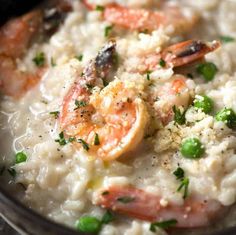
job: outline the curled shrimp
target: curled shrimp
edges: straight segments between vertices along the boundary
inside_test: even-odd
[[[125,28],[132,30],[145,31],[152,31],[157,29],[161,26],[168,27],[166,26],[173,25],[176,31],[180,31],[182,32],[187,31],[192,28],[197,21],[198,17],[194,14],[185,14],[179,7],[175,6],[167,5],[160,11],[153,11],[142,9],[131,9],[114,3],[106,5],[104,9],[103,14],[104,19],[112,24]],[[96,7],[91,4],[89,4],[87,0],[83,0],[84,4],[90,10],[92,10]]]
[[[130,217],[152,222],[168,220],[173,219],[177,220],[176,227],[183,228],[190,228],[203,226],[207,226],[210,222],[212,218],[216,217],[219,212],[221,211],[222,207],[219,203],[213,200],[208,200],[193,198],[188,198],[185,200],[183,205],[175,205],[170,203],[166,206],[162,206],[160,202],[161,198],[155,195],[136,188],[132,186],[110,186],[109,188],[105,188],[100,191],[96,204],[119,213],[126,215]]]
[[[19,97],[31,88],[37,84],[40,79],[42,75],[43,69],[37,69],[35,73],[24,71],[19,71],[17,64],[17,59],[21,59],[25,55],[26,51],[30,46],[32,42],[38,35],[46,34],[48,35],[56,30],[55,23],[55,19],[57,22],[57,27],[59,22],[63,19],[63,13],[70,10],[70,6],[63,0],[53,4],[58,4],[56,8],[53,9],[53,11],[48,8],[47,7],[44,11],[40,9],[34,10],[24,15],[8,21],[7,23],[0,28],[0,87],[4,94],[9,95],[15,97]],[[53,5],[49,7],[53,7]]]
[[[62,111],[60,117],[60,121],[61,127],[66,135],[72,137],[85,141],[88,144],[90,153],[104,160],[112,160],[118,157],[123,153],[136,147],[142,138],[143,134],[148,118],[147,111],[144,102],[138,95],[137,91],[121,81],[113,81],[98,94],[92,95],[87,86],[101,85],[100,77],[106,77],[111,69],[113,61],[113,57],[115,50],[115,46],[114,42],[109,42],[101,51],[96,58],[85,70],[82,76],[78,78],[65,97],[63,103]],[[76,146],[80,148],[81,144],[75,142]],[[75,105],[76,101],[79,105],[77,108]]]

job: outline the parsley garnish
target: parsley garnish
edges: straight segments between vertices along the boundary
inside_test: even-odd
[[[81,61],[83,60],[83,55],[81,54],[77,56],[74,57],[78,60]]]
[[[161,58],[159,62],[159,64],[161,67],[165,67],[166,66],[166,62]]]
[[[183,178],[181,181],[181,183],[177,190],[177,192],[180,192],[183,187],[184,190],[183,199],[186,199],[187,195],[188,197],[188,193],[189,179],[187,178]]]
[[[82,144],[82,146],[87,152],[89,150],[89,146],[88,143],[87,143],[83,140],[82,139],[78,139],[77,142]]]
[[[58,111],[52,111],[54,112],[50,112],[49,114],[54,116],[54,117],[56,120],[59,116],[60,112]]]
[[[106,212],[103,216],[101,221],[103,224],[107,224],[113,221],[114,220],[114,216],[109,210],[107,211]]]
[[[99,135],[96,133],[95,134],[94,141],[94,145],[100,145]]]
[[[150,227],[150,231],[155,232],[156,232],[156,227],[164,229],[167,229],[171,227],[176,225],[177,224],[177,220],[175,219],[171,219],[169,220],[158,222],[151,223]]]
[[[177,180],[182,180],[184,178],[185,174],[184,170],[182,168],[178,167],[173,173],[176,177]]]
[[[36,66],[41,67],[45,64],[45,54],[43,52],[39,52],[39,54],[38,52],[34,58],[33,57],[33,62],[34,62]]]
[[[102,11],[100,12],[104,11],[105,8],[103,7],[105,6],[97,5],[95,9],[97,11]]]
[[[135,198],[127,196],[123,196],[125,197],[121,197],[116,200],[118,201],[125,204],[128,203],[132,202],[136,199]]]
[[[75,104],[76,108],[73,109],[76,110],[82,107],[84,107],[88,104],[84,101],[82,99],[81,101],[75,100]]]
[[[181,125],[185,124],[185,120],[186,122],[185,116],[186,110],[182,112],[175,106],[173,106],[174,118],[175,123],[177,123]]]
[[[218,70],[217,66],[213,63],[209,62],[204,62],[206,63],[202,63],[197,66],[197,70],[196,70],[198,74],[202,75],[205,80],[208,81],[212,81],[214,78]]]
[[[193,79],[194,78],[192,74],[190,72],[189,74],[188,72],[187,77]]]
[[[65,140],[63,130],[59,135],[59,139],[57,139],[54,141],[59,143],[59,145],[63,146],[67,144],[67,141]]]
[[[235,39],[233,37],[229,36],[220,36],[220,40],[224,43],[227,43],[235,41]]]
[[[184,188],[184,192],[183,196],[184,200],[188,195],[188,189],[189,183],[189,179],[185,177],[185,173],[183,169],[179,167],[172,173],[176,176],[176,179],[181,181],[181,183],[177,190],[177,192],[179,192],[183,189],[181,188]]]
[[[113,28],[113,26],[106,26],[104,32],[104,36],[107,37],[109,36]]]
[[[76,139],[75,137],[74,137],[69,137],[68,142],[71,143],[77,140]]]
[[[151,71],[147,71],[146,78],[149,82],[150,81],[150,77]]]

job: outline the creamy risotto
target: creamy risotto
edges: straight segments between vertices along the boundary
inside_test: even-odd
[[[197,234],[200,228],[209,229],[233,225],[236,218],[233,208],[236,198],[236,139],[235,135],[236,121],[236,59],[235,55],[236,47],[236,3],[232,0],[183,0],[175,1],[153,0],[75,0],[71,1],[59,1],[56,6],[46,6],[8,22],[0,31],[0,79],[2,91],[1,106],[1,140],[2,144],[1,183],[7,183],[21,201],[48,218],[82,231],[110,235],[168,234],[169,228],[190,234],[190,230]],[[211,225],[220,220],[219,225]]]

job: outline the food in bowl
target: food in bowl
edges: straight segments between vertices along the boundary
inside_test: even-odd
[[[168,234],[169,229],[183,233],[189,229],[197,233],[196,228],[212,229],[211,223],[221,220],[222,228],[236,219],[234,214],[228,212],[235,202],[235,177],[236,119],[235,88],[235,65],[234,52],[236,48],[234,23],[236,4],[230,1],[134,1],[84,0],[80,1],[59,1],[53,4],[47,3],[38,8],[3,25],[0,32],[0,76],[2,96],[1,103],[1,141],[4,145],[1,162],[1,177],[15,193],[20,200],[46,217],[84,232],[107,234]],[[222,215],[227,215],[227,222],[223,222]]]

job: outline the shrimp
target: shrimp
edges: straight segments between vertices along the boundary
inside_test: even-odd
[[[150,101],[149,101],[154,108],[156,112],[157,117],[161,122],[163,125],[167,125],[169,122],[173,120],[174,114],[173,108],[174,106],[178,108],[181,107],[183,110],[187,108],[191,102],[192,98],[191,97],[191,91],[186,84],[186,77],[182,75],[174,75],[169,82],[167,82],[164,84],[151,95]]]
[[[132,30],[145,31],[152,31],[157,29],[162,26],[166,27],[170,25],[174,26],[175,31],[179,31],[184,32],[190,30],[194,26],[198,19],[197,15],[192,13],[193,14],[185,14],[179,7],[171,5],[166,5],[162,11],[151,11],[143,9],[130,9],[126,7],[113,3],[114,4],[109,4],[105,6],[103,13],[103,19],[113,24],[125,28]],[[91,4],[89,4],[87,0],[83,0],[84,4],[90,10],[92,10],[96,7]]]
[[[164,68],[174,68],[182,66],[187,65],[203,58],[207,54],[214,51],[219,48],[221,44],[217,41],[209,42],[205,42],[198,40],[189,40],[182,42],[169,46],[159,53],[150,54],[145,57],[142,59],[142,63],[145,64],[145,70],[152,71],[161,67],[160,66],[159,64],[161,60],[164,61]]]
[[[215,50],[220,47],[220,42],[214,41],[211,43],[205,43],[201,41],[193,40],[190,40],[183,42],[172,45],[166,48],[158,54],[148,55],[142,59],[142,63],[145,65],[140,72],[156,70],[161,69],[159,64],[161,60],[164,61],[164,69],[170,68],[174,68],[190,64],[191,63],[203,58],[206,54]],[[174,106],[179,107],[181,106],[183,109],[187,108],[191,101],[191,91],[188,87],[186,83],[186,77],[182,75],[173,75],[169,82],[167,82],[159,87],[150,97],[149,101],[156,111],[157,116],[161,121],[163,125],[167,124],[172,120],[174,115],[173,108]]]
[[[115,50],[115,42],[109,42],[99,53],[94,62],[92,61],[84,71],[83,75],[78,78],[65,97],[63,103],[60,118],[60,122],[61,128],[67,136],[74,137],[87,143],[89,147],[87,147],[91,155],[95,155],[103,160],[108,161],[115,159],[127,151],[131,150],[136,147],[143,137],[145,127],[148,120],[148,114],[143,100],[138,97],[138,93],[135,88],[131,88],[121,81],[113,81],[98,94],[92,95],[87,86],[101,85],[100,77],[106,78],[111,69]],[[82,147],[80,143],[74,142],[78,148]],[[80,105],[75,106],[76,103]]]
[[[216,201],[212,200],[206,200],[198,198],[194,198],[190,197],[185,200],[183,205],[175,205],[170,203],[166,206],[162,206],[160,202],[161,198],[155,195],[136,188],[132,186],[110,186],[109,188],[105,188],[100,191],[97,199],[96,204],[105,208],[110,209],[116,212],[138,219],[153,222],[157,221],[161,221],[173,219],[177,220],[176,227],[183,228],[192,228],[196,227],[207,226],[210,222],[213,217],[216,217],[222,208],[221,204]]]
[[[42,76],[43,69],[37,69],[35,73],[32,73],[24,71],[20,71],[17,67],[17,59],[21,59],[25,54],[27,49],[31,44],[34,39],[39,35],[45,34],[49,34],[54,31],[58,26],[58,22],[55,28],[55,20],[58,21],[60,22],[63,18],[63,13],[68,11],[72,8],[64,0],[59,2],[57,6],[53,11],[48,8],[44,10],[38,9],[30,12],[22,16],[16,18],[9,21],[4,25],[0,29],[0,87],[4,94],[14,97],[19,97],[31,88],[36,85]],[[47,3],[50,4],[51,2]],[[53,7],[54,5],[50,6]]]

